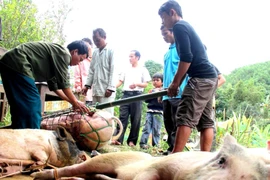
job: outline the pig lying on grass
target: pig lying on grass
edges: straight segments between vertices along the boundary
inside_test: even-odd
[[[18,166],[20,166],[22,171],[27,167],[31,169],[41,169],[46,166],[49,165],[60,167],[71,165],[83,162],[86,158],[86,154],[78,149],[72,136],[62,127],[59,127],[54,131],[35,129],[22,129],[18,130],[6,129],[0,129],[0,175],[6,175],[13,172],[14,170],[18,170]]]
[[[95,157],[84,162],[83,163],[61,168],[54,170],[48,170],[31,174],[36,180],[55,179],[63,177],[80,177],[90,179],[113,179],[115,178],[125,180],[202,180],[265,180],[269,179],[269,166],[260,158],[266,154],[259,154],[253,153],[238,144],[232,136],[226,135],[223,145],[219,152],[215,153],[205,152],[185,152],[177,153],[162,157],[151,157],[150,155],[140,152],[119,152],[103,154]]]

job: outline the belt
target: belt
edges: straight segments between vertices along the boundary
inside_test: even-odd
[[[128,95],[137,95],[142,93],[142,91],[123,91],[123,94]]]

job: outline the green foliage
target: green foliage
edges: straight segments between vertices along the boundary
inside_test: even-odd
[[[235,113],[233,113],[233,117],[229,118],[230,119],[224,122],[218,122],[218,126],[216,138],[217,140],[217,144],[221,145],[221,141],[227,132],[228,133],[235,137],[238,143],[246,147],[261,147],[265,148],[267,140],[270,138],[270,123],[266,126],[259,127],[256,121],[255,122],[252,118],[248,118],[240,113],[237,117]]]
[[[42,31],[42,39],[43,41],[52,42],[56,42],[62,45],[66,42],[66,37],[64,33],[64,27],[68,16],[72,10],[72,8],[73,0],[56,0],[58,1],[53,0],[49,0],[48,3],[50,4],[50,8],[38,17]]]
[[[239,68],[235,70],[227,76],[225,76],[226,82],[223,86],[218,89],[216,95],[216,103],[217,117],[222,118],[223,114],[221,113],[226,109],[226,118],[233,116],[233,112],[241,113],[245,113],[244,115],[248,117],[252,117],[256,119],[269,118],[268,114],[269,110],[267,103],[269,103],[269,99],[266,100],[269,93],[270,87],[270,82],[269,78],[270,72],[270,62],[264,62]],[[264,111],[262,111],[262,105],[264,105]]]
[[[32,0],[2,0],[2,5],[0,8],[0,16],[2,20],[2,27],[3,41],[0,41],[0,46],[6,49],[11,49],[22,43],[33,41],[42,41],[53,42],[61,44],[64,44],[65,40],[65,36],[63,33],[64,25],[68,15],[71,11],[72,4],[65,0],[57,1],[51,1],[50,6],[47,11],[43,14],[39,15],[37,7]]]
[[[41,30],[36,19],[37,9],[36,5],[33,4],[31,0],[3,0],[3,1],[0,12],[0,16],[2,19],[2,27],[3,41],[0,42],[0,46],[5,47],[3,48],[9,49],[14,47],[20,44],[25,42],[32,41],[41,40]]]
[[[163,72],[163,65],[160,64],[152,60],[149,60],[145,62],[145,66],[148,70],[151,77],[156,73],[159,72]]]
[[[4,116],[3,121],[0,122],[0,127],[9,126],[11,123],[11,118],[10,109],[9,106],[6,112],[5,117]]]
[[[122,90],[123,86],[120,86],[120,87],[116,89],[116,96],[115,100],[117,100],[121,99],[123,95]],[[117,117],[119,117],[120,113],[119,112],[119,106],[115,106],[114,109],[114,115]]]
[[[268,62],[259,63],[247,66],[242,67],[234,70],[229,76],[226,76],[227,81],[233,84],[236,84],[239,80],[246,81],[253,79],[255,83],[255,85],[261,85],[265,87],[267,94],[268,95],[270,91],[270,81],[269,77],[270,73],[270,61],[266,61]]]

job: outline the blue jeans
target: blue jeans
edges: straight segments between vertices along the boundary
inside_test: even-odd
[[[152,132],[152,146],[156,146],[158,145],[160,140],[161,128],[163,120],[163,115],[160,113],[147,113],[146,116],[146,120],[143,131],[142,132],[141,140],[140,142],[140,146],[146,145],[147,144],[150,133]]]

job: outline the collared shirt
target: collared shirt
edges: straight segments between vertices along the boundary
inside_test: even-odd
[[[88,74],[91,62],[88,58],[86,59],[85,59],[76,66],[75,65],[74,76],[74,87],[76,92],[82,90],[85,84]],[[87,92],[86,101],[92,101],[92,89],[89,89]]]
[[[104,97],[105,93],[107,89],[114,91],[116,90],[114,78],[114,51],[107,45],[100,51],[98,48],[94,50],[92,57],[91,65],[90,66],[88,76],[86,81],[86,85],[93,87],[92,90],[92,94],[93,96],[97,96]],[[116,93],[111,94],[114,96],[115,94]]]
[[[178,68],[178,65],[180,61],[180,59],[177,52],[175,44],[171,44],[168,51],[167,52],[164,56],[164,64],[163,83],[163,89],[168,88],[173,80]],[[188,79],[188,77],[186,77],[183,81],[179,89],[179,93],[178,94],[175,98],[181,98],[181,96],[185,86],[186,86]],[[163,96],[163,100],[172,99],[166,95],[167,96]]]
[[[130,66],[129,68],[126,68],[126,70],[120,74],[119,80],[122,81],[123,81],[124,85],[123,86],[123,91],[141,91],[141,92],[145,89],[137,86],[136,88],[132,89],[129,88],[130,85],[138,83],[143,83],[151,81],[151,78],[148,70],[144,67],[140,66],[134,67]]]
[[[29,77],[34,79],[37,82],[42,82],[47,81],[50,90],[54,90],[68,88],[70,87],[68,67],[70,64],[71,56],[67,48],[55,43],[35,42],[31,42],[22,44],[7,52],[5,54],[0,60],[0,71],[4,71],[10,69]]]

